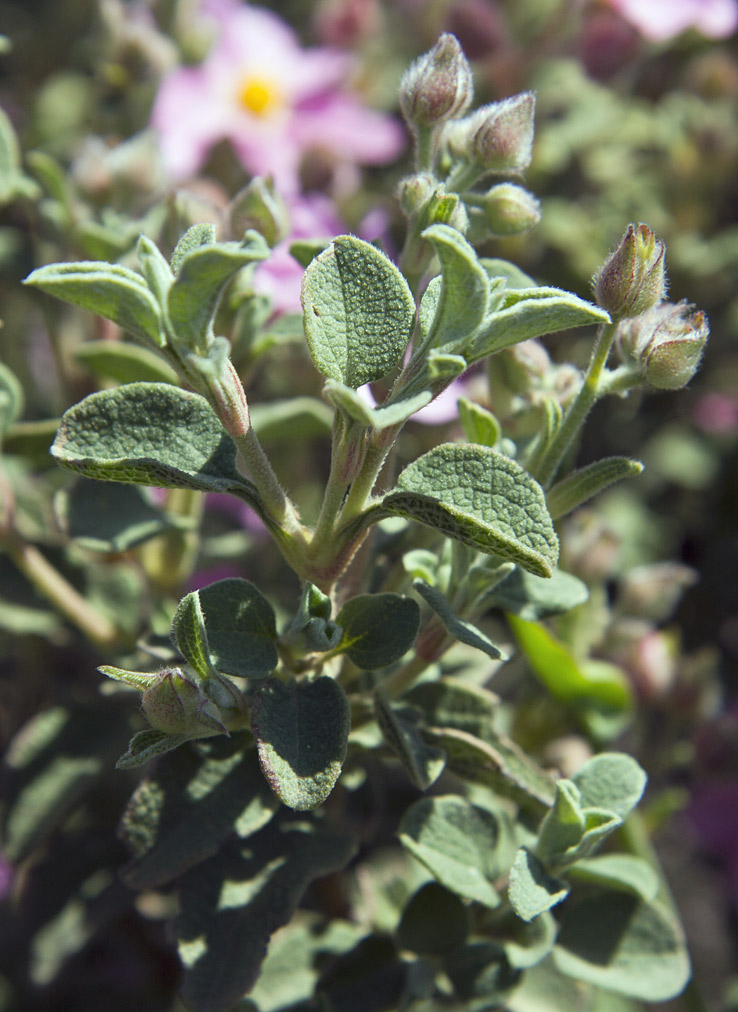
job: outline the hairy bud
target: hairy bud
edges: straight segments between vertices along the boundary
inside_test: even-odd
[[[535,97],[532,92],[525,92],[505,100],[484,106],[457,124],[452,124],[446,135],[448,146],[452,155],[479,166],[485,172],[521,174],[531,162],[534,130]]]
[[[540,221],[540,203],[531,193],[522,187],[511,183],[501,183],[491,188],[484,197],[481,204],[487,224],[494,235],[503,236],[514,235],[528,230]]]
[[[617,249],[611,254],[595,277],[593,283],[595,299],[600,306],[609,312],[613,320],[639,316],[663,300],[666,288],[665,267],[665,244],[657,240],[652,230],[645,224],[630,224]]]
[[[430,51],[416,60],[404,74],[400,85],[399,98],[402,112],[410,127],[428,127],[462,115],[469,105],[473,96],[473,82],[471,69],[456,38],[450,34],[443,34]]]
[[[621,350],[625,356],[639,364],[649,384],[657,389],[681,389],[691,380],[698,368],[709,334],[709,324],[704,313],[683,301],[677,304],[663,303],[636,319],[624,322],[620,329],[619,338]]]
[[[236,194],[228,208],[232,234],[240,236],[248,229],[252,228],[258,231],[270,246],[274,246],[288,236],[290,229],[290,217],[288,208],[283,199],[276,193],[272,178],[257,176]]]
[[[145,690],[142,697],[142,708],[152,727],[169,734],[189,734],[193,737],[203,737],[228,732],[219,709],[193,678],[178,668],[166,668],[159,673],[151,687]]]

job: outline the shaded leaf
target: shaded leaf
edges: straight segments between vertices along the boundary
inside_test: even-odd
[[[418,630],[420,618],[419,607],[413,599],[389,593],[360,595],[346,601],[335,620],[344,632],[335,652],[344,652],[357,667],[366,670],[388,666],[401,658],[414,644]]]
[[[573,881],[588,884],[592,884],[630,892],[646,901],[656,900],[660,887],[659,876],[652,866],[645,860],[634,855],[613,853],[580,860],[565,871],[568,878]]]
[[[338,779],[346,755],[350,718],[349,704],[343,691],[333,679],[324,676],[311,681],[285,683],[273,678],[260,686],[254,697],[252,709],[252,728],[258,749],[261,768],[272,789],[285,805],[299,811],[316,808],[328,797]]]
[[[399,758],[411,781],[419,789],[425,791],[438,779],[445,766],[445,755],[442,749],[428,745],[423,738],[418,727],[421,716],[420,712],[410,707],[391,704],[379,689],[374,696],[374,709],[376,718],[386,743]]]
[[[497,607],[507,612],[513,613],[522,619],[533,622],[545,617],[567,611],[587,601],[589,597],[588,585],[576,577],[557,568],[549,578],[541,578],[517,568],[493,589],[484,600],[488,607]]]
[[[22,387],[16,376],[7,366],[0,362],[0,441],[4,437],[7,430],[22,414],[24,406],[24,396]]]
[[[428,724],[443,728],[450,728],[466,732],[484,739],[488,733],[492,736],[493,720],[500,703],[499,697],[487,690],[458,681],[449,676],[432,681],[422,682],[413,687],[402,699],[419,707],[424,713]]]
[[[413,585],[419,594],[440,618],[448,632],[459,641],[483,652],[493,659],[507,659],[507,655],[499,648],[479,629],[471,623],[461,619],[453,613],[450,603],[440,591],[421,580],[416,580]]]
[[[525,921],[530,921],[562,901],[568,895],[570,887],[564,882],[549,875],[543,863],[531,852],[526,848],[521,848],[516,855],[509,877],[508,897],[515,912]]]
[[[496,417],[488,410],[464,397],[458,399],[459,418],[467,438],[469,442],[490,447],[496,446],[502,438],[502,428]]]
[[[75,358],[97,375],[112,379],[121,384],[143,381],[160,382],[178,385],[177,373],[158,355],[147,347],[121,341],[102,340],[85,342],[76,349]]]
[[[137,733],[131,740],[127,750],[115,763],[117,769],[130,769],[144,765],[154,758],[176,749],[191,738],[190,734],[170,734],[154,729],[148,729]]]
[[[445,968],[454,986],[455,993],[465,1002],[463,1009],[467,1012],[478,1012],[501,1007],[505,998],[518,982],[521,974],[510,966],[503,946],[496,942],[473,941],[448,956],[445,961]],[[474,999],[484,999],[481,1003],[475,1004]]]
[[[408,949],[421,955],[437,956],[446,954],[462,945],[466,939],[469,926],[465,907],[457,895],[437,882],[427,882],[410,899],[405,907],[397,930],[398,940],[403,949]]]

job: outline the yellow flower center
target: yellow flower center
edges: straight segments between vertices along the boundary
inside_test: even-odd
[[[282,105],[282,96],[274,81],[258,76],[248,76],[241,81],[238,92],[238,102],[244,110],[257,117],[267,117]]]

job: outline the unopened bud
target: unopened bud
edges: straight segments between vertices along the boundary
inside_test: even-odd
[[[152,727],[169,734],[188,734],[194,737],[203,737],[227,732],[217,705],[211,701],[197,682],[178,668],[167,668],[160,672],[155,683],[142,694],[142,708]]]
[[[485,171],[499,173],[522,173],[531,162],[534,130],[535,97],[532,92],[525,92],[502,101],[483,106],[459,124],[454,124],[447,137],[449,148],[456,156],[478,165]]]
[[[406,215],[411,216],[421,209],[433,195],[439,185],[429,173],[419,173],[403,178],[400,182],[398,189],[398,197],[401,206]]]
[[[681,389],[691,380],[698,368],[709,334],[709,324],[704,313],[695,310],[686,302],[674,303],[663,303],[636,319],[624,322],[618,337],[623,354],[640,365],[649,384],[657,389]]]
[[[657,240],[652,230],[645,224],[630,224],[618,248],[611,254],[594,279],[595,302],[610,313],[613,320],[639,316],[661,302],[665,295],[666,284],[665,271],[665,244]]]
[[[272,247],[286,238],[290,231],[290,216],[286,203],[276,192],[271,178],[257,176],[234,197],[227,209],[233,234],[240,237],[250,228],[257,230]]]
[[[488,226],[494,235],[501,236],[515,235],[528,230],[540,221],[540,203],[531,193],[522,187],[511,183],[503,183],[492,187],[483,198],[482,207]]]
[[[469,105],[473,96],[473,81],[471,68],[456,38],[450,34],[443,34],[431,50],[413,62],[403,76],[400,86],[399,99],[402,112],[410,127],[428,127],[462,115]]]

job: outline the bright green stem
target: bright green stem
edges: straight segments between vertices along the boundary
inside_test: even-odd
[[[544,488],[550,487],[567,452],[577,437],[590,411],[602,393],[602,376],[615,336],[617,324],[602,324],[598,331],[590,362],[584,377],[582,385],[575,399],[565,414],[562,424],[543,455],[536,472],[535,476]]]

